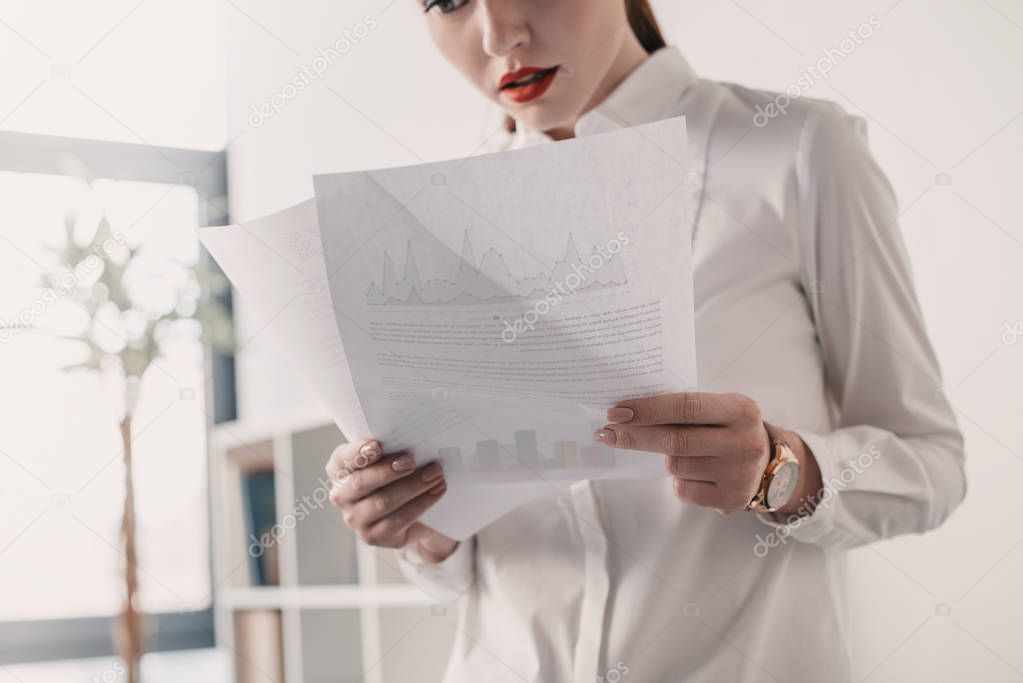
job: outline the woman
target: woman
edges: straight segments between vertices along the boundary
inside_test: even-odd
[[[414,454],[383,454],[386,445],[375,441],[339,446],[328,465],[328,474],[357,467],[357,476],[333,493],[347,523],[372,545],[400,548],[401,567],[410,580],[441,602],[462,597],[447,681],[674,681],[849,680],[850,670],[843,596],[843,549],[940,525],[965,496],[962,440],[952,412],[940,396],[941,377],[914,295],[891,188],[867,149],[861,122],[828,103],[797,99],[783,112],[769,107],[777,95],[698,79],[678,51],[665,45],[646,0],[424,0],[425,19],[440,51],[466,78],[510,115],[495,148],[509,150],[685,114],[691,143],[685,180],[697,199],[693,222],[698,372],[704,392],[628,401],[608,409],[608,423],[594,438],[612,446],[665,454],[664,480],[588,481],[574,485],[570,496],[527,504],[459,545],[415,520],[446,491],[439,466],[417,467]]]

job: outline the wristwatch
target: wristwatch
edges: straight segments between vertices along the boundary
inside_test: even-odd
[[[761,480],[759,488],[745,509],[757,512],[773,512],[787,504],[792,496],[799,481],[800,465],[794,453],[785,441],[774,434],[769,426],[765,423],[770,445],[770,458]]]

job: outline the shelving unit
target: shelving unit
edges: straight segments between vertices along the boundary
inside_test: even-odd
[[[272,425],[229,422],[216,426],[210,437],[215,622],[218,645],[236,654],[235,681],[248,682],[246,670],[256,669],[262,681],[279,675],[269,670],[277,657],[285,683],[335,683],[354,680],[369,683],[403,683],[409,680],[440,680],[453,638],[453,627],[444,610],[400,574],[393,551],[371,548],[357,540],[328,501],[329,485],[322,467],[342,436],[325,414],[281,419]],[[280,531],[275,548],[279,585],[257,585],[248,550],[252,542],[246,522],[242,481],[244,471],[273,467],[276,518]],[[238,622],[251,612],[259,628],[245,629],[244,639],[258,633],[260,642],[239,642]],[[280,643],[271,642],[278,620]]]

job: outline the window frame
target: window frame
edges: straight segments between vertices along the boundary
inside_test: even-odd
[[[61,176],[68,176],[64,161],[69,157],[80,160],[96,178],[190,186],[196,189],[198,197],[197,223],[200,228],[227,224],[227,178],[226,149],[210,151],[6,131],[0,131],[0,171]],[[113,638],[117,625],[117,615],[108,616],[11,621],[0,621],[0,665],[117,655]],[[195,611],[145,613],[147,636],[146,652],[213,647],[215,643],[213,603],[216,591],[210,546],[209,572],[211,589],[211,606]],[[204,354],[206,369],[214,378],[207,384],[206,401],[213,409],[208,431],[213,425],[237,418],[237,408],[234,355],[205,347]],[[207,516],[212,524],[212,502],[207,488]],[[206,250],[199,256],[215,266]],[[223,300],[231,312],[231,301],[228,293]],[[207,479],[211,468],[207,451]]]

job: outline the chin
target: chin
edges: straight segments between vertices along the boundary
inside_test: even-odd
[[[547,131],[554,129],[571,129],[576,118],[572,111],[567,111],[565,107],[552,106],[545,103],[538,103],[515,110],[510,110],[509,114],[529,128],[534,130]]]

